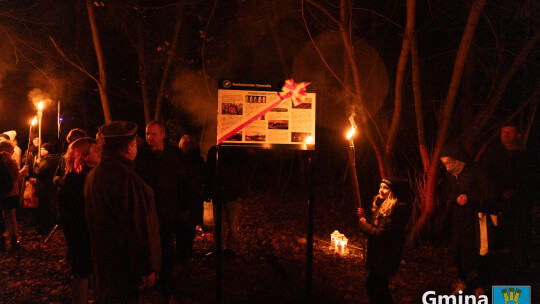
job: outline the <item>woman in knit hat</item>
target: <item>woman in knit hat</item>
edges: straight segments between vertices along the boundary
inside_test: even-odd
[[[405,227],[410,217],[411,211],[411,206],[410,202],[411,196],[410,186],[408,181],[394,177],[387,177],[381,180],[378,196],[375,196],[372,205],[372,216],[371,220],[366,219],[365,213],[362,208],[358,208],[359,223],[361,231],[368,237],[366,265],[369,270],[369,274],[365,284],[371,303],[392,303],[392,297],[388,286],[390,278],[397,272],[402,255],[403,248],[405,240]]]

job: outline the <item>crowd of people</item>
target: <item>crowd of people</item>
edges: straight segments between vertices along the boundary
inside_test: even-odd
[[[89,137],[83,129],[72,129],[66,138],[67,151],[60,155],[55,152],[55,146],[50,143],[40,144],[39,139],[35,138],[23,156],[12,135],[4,134],[0,135],[0,181],[1,209],[5,215],[0,216],[0,251],[15,251],[22,246],[17,231],[16,211],[19,206],[33,207],[36,233],[45,236],[58,224],[64,234],[72,277],[70,289],[73,303],[87,303],[89,285],[93,283],[96,303],[141,303],[144,290],[153,287],[159,290],[163,302],[167,303],[175,291],[172,275],[175,267],[189,262],[192,256],[197,224],[201,226],[203,219],[203,201],[212,199],[215,195],[214,184],[215,164],[207,167],[194,135],[184,135],[176,146],[167,141],[164,122],[154,121],[147,123],[144,142],[137,139],[138,128],[136,124],[128,121],[116,121],[101,126],[95,138]],[[225,220],[234,231],[225,250],[233,251],[238,241],[238,207],[234,217],[225,211]],[[4,217],[8,223],[11,241],[6,241]],[[234,198],[240,200],[244,192],[235,193]],[[226,198],[231,190],[224,188]],[[38,198],[26,197],[28,193]]]
[[[226,240],[225,253],[235,255],[239,245],[240,208],[246,193],[245,151],[241,150],[220,150],[216,159],[216,146],[209,149],[205,163],[194,136],[184,134],[177,147],[167,141],[165,123],[155,120],[146,125],[144,142],[137,139],[138,125],[128,121],[115,121],[101,126],[95,138],[89,137],[83,129],[72,129],[65,139],[69,145],[65,153],[57,155],[53,143],[40,143],[36,137],[23,156],[15,141],[16,131],[10,131],[0,134],[0,211],[0,251],[15,251],[22,246],[18,235],[16,209],[23,203],[36,208],[37,233],[45,235],[59,223],[65,236],[72,277],[71,286],[73,303],[87,303],[89,284],[93,281],[96,298],[100,303],[141,303],[144,289],[156,286],[166,303],[174,293],[173,269],[191,259],[197,225],[202,224],[203,200],[218,199],[222,202],[222,238]],[[533,213],[537,215],[539,163],[535,155],[525,149],[518,126],[506,125],[501,128],[500,141],[486,149],[478,161],[473,161],[459,145],[448,145],[440,151],[440,161],[446,171],[443,207],[451,217],[449,255],[456,267],[459,280],[455,285],[454,294],[465,292],[480,295],[494,283],[527,283],[525,274],[529,265]],[[368,239],[366,288],[372,303],[393,303],[388,280],[398,271],[405,242],[405,231],[410,218],[414,198],[409,181],[395,177],[385,177],[380,181],[379,190],[367,212],[358,208],[359,229]],[[496,265],[504,257],[512,264],[503,281]],[[33,205],[26,193],[35,188],[38,203]]]

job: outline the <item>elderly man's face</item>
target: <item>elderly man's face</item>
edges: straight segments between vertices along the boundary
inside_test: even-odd
[[[504,126],[501,130],[501,142],[506,145],[511,145],[519,143],[520,139],[521,139],[521,135],[515,126]]]
[[[155,124],[149,124],[146,128],[146,142],[148,143],[152,150],[160,150],[162,149],[164,145],[165,131],[159,125]]]

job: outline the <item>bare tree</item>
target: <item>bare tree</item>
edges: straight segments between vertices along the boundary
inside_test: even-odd
[[[99,78],[98,85],[105,122],[107,123],[112,121],[112,117],[110,109],[110,105],[108,95],[107,76],[105,59],[103,53],[98,27],[96,21],[94,8],[91,0],[86,0],[86,4],[90,26],[92,34],[92,37],[99,69]]]
[[[438,129],[435,146],[432,152],[430,161],[426,171],[426,181],[422,189],[423,197],[424,201],[421,204],[422,214],[415,227],[417,231],[424,226],[432,214],[436,204],[435,199],[435,194],[438,165],[438,161],[442,146],[445,144],[448,136],[453,113],[467,57],[473,39],[477,24],[486,0],[474,0],[472,4],[457,53],[450,83],[444,102],[442,122]]]

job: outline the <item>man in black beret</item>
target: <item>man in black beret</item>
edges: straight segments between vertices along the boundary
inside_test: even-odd
[[[161,261],[159,228],[153,190],[134,171],[134,162],[137,152],[136,136],[137,124],[126,121],[116,121],[103,125],[99,130],[104,139],[102,162],[88,174],[85,189],[87,220],[90,234],[93,266],[97,279],[97,289],[99,301],[105,303],[139,303],[143,297],[141,291],[154,285],[156,276],[160,269]]]

